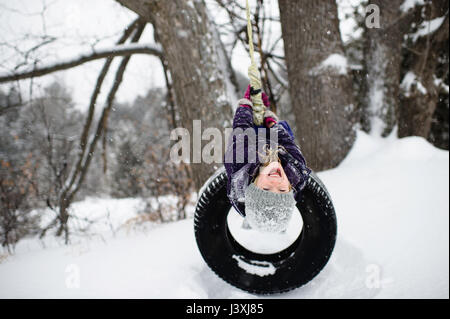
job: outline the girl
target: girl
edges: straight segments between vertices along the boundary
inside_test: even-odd
[[[227,194],[232,205],[242,216],[246,217],[246,221],[249,226],[263,231],[276,232],[284,231],[295,207],[301,196],[301,191],[304,187],[311,171],[307,166],[299,147],[295,144],[292,131],[286,121],[279,121],[276,115],[268,109],[264,112],[264,125],[260,127],[255,126],[253,122],[253,114],[251,96],[257,94],[249,84],[243,100],[239,100],[233,123],[233,133],[225,157],[225,167],[228,179]],[[256,135],[256,141],[251,142],[248,138],[245,143],[245,129],[254,128]],[[269,102],[266,94],[262,92],[262,98],[265,108],[269,108]],[[243,161],[236,160],[236,154],[243,154]],[[276,140],[271,140],[271,130],[275,130]],[[258,149],[257,145],[264,145],[263,149]],[[254,162],[248,160],[257,158]]]

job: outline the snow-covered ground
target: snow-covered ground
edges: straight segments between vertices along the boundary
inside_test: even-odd
[[[358,132],[358,138],[350,154],[339,167],[319,174],[332,196],[338,219],[338,238],[335,249],[329,263],[315,279],[303,287],[286,294],[271,296],[277,298],[449,298],[449,153],[435,148],[422,138],[414,137],[399,139],[392,137],[381,139]],[[63,246],[48,238],[45,249],[37,239],[28,239],[19,243],[15,255],[0,259],[0,298],[55,297],[72,298],[254,298],[258,297],[228,285],[215,275],[204,262],[195,243],[192,219],[134,230],[119,226],[137,214],[142,204],[139,199],[88,199],[75,205],[74,213],[81,218],[96,215],[100,226],[91,230],[97,237],[78,241],[70,246]]]

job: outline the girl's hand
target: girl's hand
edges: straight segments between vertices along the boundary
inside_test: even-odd
[[[262,92],[262,99],[263,103],[267,108],[270,107],[270,102],[268,97],[266,93],[264,92]],[[251,100],[251,85],[248,85],[248,86],[244,95],[244,98]]]
[[[278,119],[278,118],[275,113],[271,112],[269,108],[270,106],[270,102],[268,97],[266,93],[262,91],[262,99],[263,103],[267,109],[266,110],[264,114],[264,125],[269,128],[270,128],[275,124],[277,123]],[[246,91],[244,95],[244,99],[251,101],[251,85],[248,85]],[[244,104],[240,106],[250,107],[251,108],[253,106]]]
[[[279,119],[278,119],[277,115],[268,109],[267,109],[264,114],[264,123],[266,127],[270,128],[275,124],[277,123]]]

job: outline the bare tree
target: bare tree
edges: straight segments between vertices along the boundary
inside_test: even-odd
[[[156,8],[160,11],[153,11],[151,15],[144,11],[136,10],[144,19],[139,18],[128,26],[115,46],[110,49],[96,50],[77,57],[49,65],[37,64],[27,67],[16,68],[9,73],[0,75],[0,79],[2,83],[40,76],[53,72],[70,68],[95,59],[106,58],[104,65],[100,72],[90,100],[89,107],[79,142],[79,148],[74,162],[64,166],[64,174],[57,174],[62,180],[55,205],[50,205],[59,211],[56,217],[42,232],[42,237],[50,228],[57,227],[57,235],[64,236],[66,243],[69,239],[68,221],[70,216],[68,208],[83,184],[99,140],[103,140],[104,149],[103,158],[106,167],[106,131],[109,114],[114,102],[114,98],[122,80],[128,62],[132,54],[140,53],[157,55],[164,64],[168,88],[168,107],[172,109],[172,126],[177,125],[176,112],[180,114],[181,124],[192,130],[192,119],[203,119],[203,126],[223,127],[227,125],[226,121],[231,119],[233,100],[235,100],[234,89],[228,82],[229,72],[226,66],[226,55],[214,26],[209,19],[204,2],[196,2],[192,6],[183,1],[172,3],[157,0]],[[106,102],[97,121],[93,121],[99,94],[114,57],[123,56],[116,73],[114,82],[108,94]],[[161,42],[166,52],[163,57],[162,51],[158,45],[137,44],[145,24],[151,21],[155,27],[157,40]],[[208,177],[212,167],[206,167],[202,164],[196,164],[191,171],[183,167],[186,172],[195,171],[193,175],[198,186]],[[131,41],[126,43],[131,36]]]
[[[289,89],[292,107],[296,120],[297,137],[303,152],[310,167],[316,170],[321,170],[334,167],[345,157],[353,143],[354,137],[352,114],[353,108],[351,79],[347,72],[346,60],[339,31],[336,1],[317,1],[313,0],[299,1],[279,0],[280,14],[289,82]]]
[[[138,18],[127,27],[115,45],[109,49],[97,50],[63,61],[46,65],[36,64],[22,68],[17,67],[11,72],[0,75],[0,82],[8,82],[45,75],[56,71],[63,70],[97,59],[105,58],[105,62],[98,76],[97,81],[92,93],[86,118],[80,136],[78,151],[74,162],[65,161],[61,163],[55,161],[51,158],[53,150],[53,137],[49,131],[48,140],[49,147],[47,157],[50,168],[54,171],[59,186],[55,201],[47,201],[47,205],[58,212],[56,218],[41,231],[43,237],[49,229],[57,227],[57,236],[64,236],[66,244],[69,240],[69,206],[82,186],[87,174],[99,140],[105,140],[108,117],[113,106],[116,93],[122,81],[128,63],[132,54],[149,54],[162,57],[162,51],[158,45],[143,44],[138,43],[147,22]],[[98,98],[106,76],[110,69],[115,56],[123,56],[116,72],[114,82],[110,89],[104,106],[97,121],[95,121],[95,114]],[[9,109],[12,107],[8,105],[2,109]]]
[[[73,167],[59,195],[59,213],[57,217],[58,225],[57,236],[63,235],[67,244],[69,237],[68,221],[69,217],[68,208],[79,190],[85,178],[95,150],[97,143],[104,132],[109,113],[113,105],[115,95],[122,81],[125,70],[131,56],[124,56],[116,72],[114,82],[108,94],[107,99],[93,133],[89,141],[87,139],[89,132],[98,94],[103,82],[105,76],[111,64],[112,58],[107,59],[98,79],[97,84],[91,99],[91,105],[88,113],[88,117],[81,138],[79,155],[76,163]],[[136,26],[130,42],[137,43],[145,27],[145,23],[139,22]],[[129,37],[126,31],[120,42],[123,38]]]

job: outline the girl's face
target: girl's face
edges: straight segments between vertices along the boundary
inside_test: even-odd
[[[266,166],[261,168],[260,172],[255,182],[256,186],[261,189],[277,193],[286,193],[290,191],[290,183],[286,175],[282,166],[279,162],[272,162]]]

